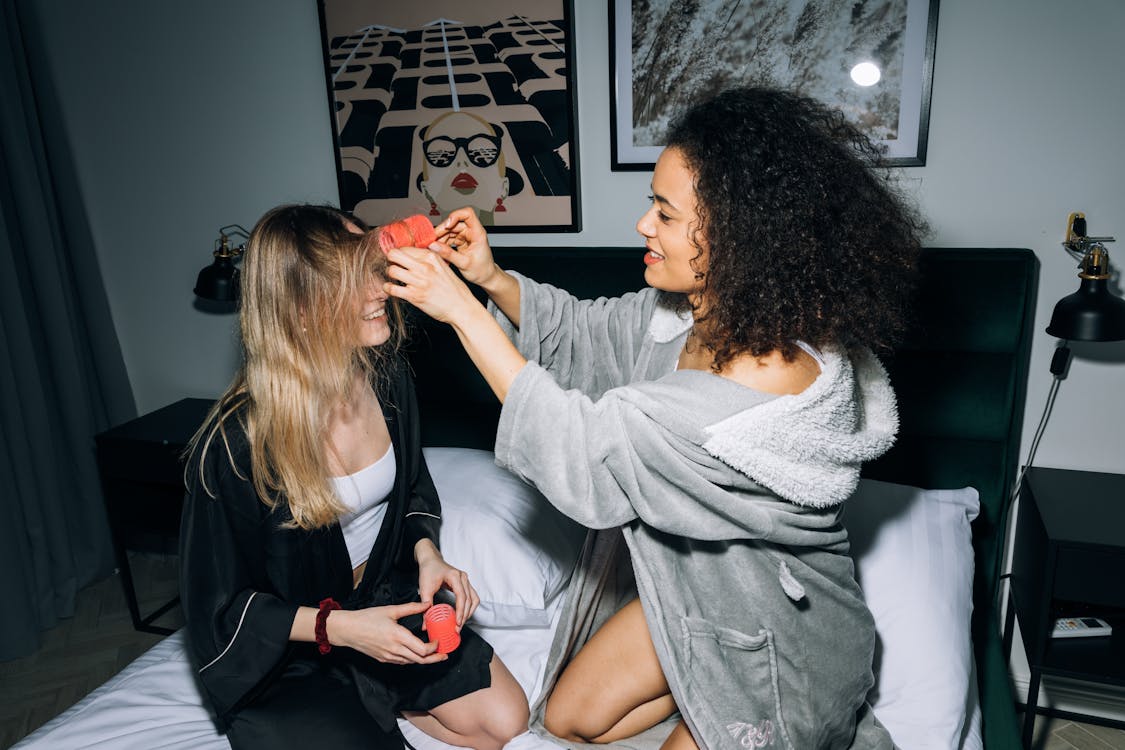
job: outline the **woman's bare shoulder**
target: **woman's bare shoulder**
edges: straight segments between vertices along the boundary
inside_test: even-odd
[[[799,350],[794,360],[787,362],[777,350],[759,358],[748,353],[734,357],[718,374],[744,386],[762,392],[777,395],[795,395],[804,391],[819,377],[821,369],[816,360],[803,350]]]

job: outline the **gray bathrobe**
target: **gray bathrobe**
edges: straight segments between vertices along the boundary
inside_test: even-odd
[[[567,661],[607,618],[635,594],[639,596],[660,662],[681,716],[702,748],[891,748],[891,740],[864,704],[873,680],[874,625],[855,580],[838,509],[856,486],[860,465],[889,449],[898,426],[895,400],[883,369],[871,354],[852,358],[829,349],[819,378],[800,395],[778,396],[758,392],[708,372],[674,369],[691,324],[690,313],[675,311],[669,296],[651,288],[615,299],[579,301],[562,291],[515,274],[521,286],[521,325],[517,331],[500,311],[492,310],[529,363],[515,378],[501,412],[495,460],[537,487],[559,509],[592,530],[572,582],[545,674],[545,697]],[[618,746],[658,748],[676,717]],[[533,707],[532,726],[541,733],[545,699]]]

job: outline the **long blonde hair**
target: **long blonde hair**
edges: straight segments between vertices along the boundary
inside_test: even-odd
[[[205,454],[218,434],[237,473],[224,423],[233,413],[242,419],[250,448],[251,480],[259,499],[272,510],[284,498],[293,517],[293,526],[311,530],[332,524],[345,510],[330,484],[326,453],[328,420],[331,409],[349,398],[357,375],[363,373],[378,389],[379,376],[404,339],[403,317],[394,297],[385,301],[391,340],[376,348],[357,347],[359,303],[371,279],[385,277],[386,261],[373,231],[358,236],[345,225],[356,220],[331,207],[287,204],[265,213],[250,234],[241,272],[240,326],[243,350],[242,366],[188,447],[189,454],[199,450],[200,481],[209,495],[203,470]]]

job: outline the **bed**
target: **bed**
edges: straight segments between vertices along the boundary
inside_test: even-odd
[[[869,699],[901,748],[1019,748],[1017,724],[1007,665],[1000,646],[996,601],[1011,488],[1016,475],[1038,274],[1038,262],[1030,250],[927,249],[922,260],[923,277],[912,334],[886,363],[900,400],[901,433],[894,450],[865,468],[862,484],[845,509],[858,578],[876,619],[879,641],[876,657],[877,684]],[[483,600],[474,624],[494,645],[535,705],[543,702],[546,660],[559,619],[574,614],[566,582],[591,545],[585,531],[554,511],[536,492],[494,465],[491,454],[499,410],[495,400],[447,328],[420,319],[412,344],[428,462],[444,502],[443,549],[451,562],[469,570]],[[104,685],[16,745],[20,750],[75,748],[227,748],[201,703],[179,632],[161,642]],[[588,297],[616,294],[642,286],[642,268],[635,248],[497,248],[499,264]],[[559,747],[549,738],[528,734],[508,746],[527,750]],[[403,733],[418,750],[448,749],[406,726]]]

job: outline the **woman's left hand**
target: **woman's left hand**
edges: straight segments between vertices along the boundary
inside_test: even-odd
[[[464,318],[469,311],[483,307],[466,285],[437,253],[431,250],[415,248],[397,248],[387,254],[389,264],[386,274],[390,280],[383,286],[387,294],[405,300],[436,320],[451,323]]]
[[[405,300],[436,320],[450,324],[475,365],[500,401],[504,401],[515,377],[527,363],[486,308],[473,294],[452,268],[434,250],[414,248],[399,248],[388,252],[387,282],[382,286],[388,295]],[[458,600],[458,612],[463,604]],[[506,277],[514,284],[513,277]]]
[[[415,555],[419,569],[419,589],[421,600],[424,604],[432,605],[434,596],[440,588],[445,588],[451,591],[455,598],[456,623],[460,628],[472,615],[479,604],[479,596],[471,584],[467,573],[448,564],[432,541],[424,539],[419,541],[415,548]]]

